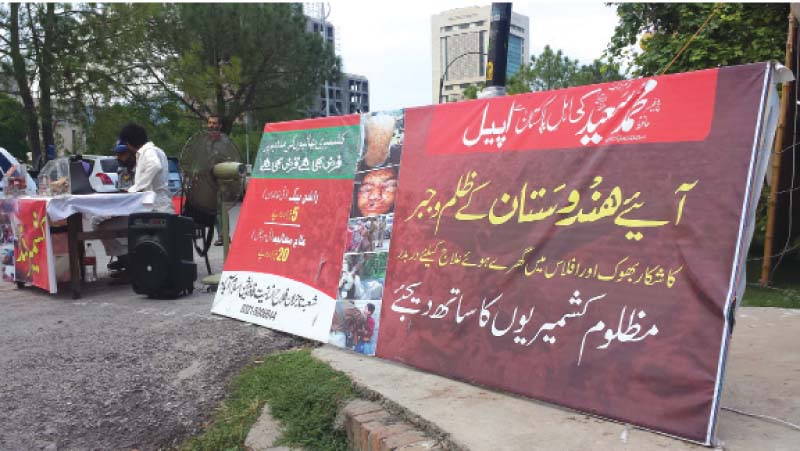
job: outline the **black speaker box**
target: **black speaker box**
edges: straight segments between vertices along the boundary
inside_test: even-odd
[[[132,281],[134,292],[152,297],[173,298],[183,294],[192,293],[193,285],[197,278],[197,267],[194,262],[193,243],[194,224],[191,218],[167,213],[149,212],[129,215],[128,232],[128,243]]]

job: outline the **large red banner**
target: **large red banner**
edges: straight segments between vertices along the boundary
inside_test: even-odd
[[[390,252],[378,355],[442,374],[484,384],[709,444],[716,411],[735,278],[742,251],[744,214],[752,179],[767,66],[761,64],[543,93],[406,110],[406,130],[392,247]],[[569,121],[578,110],[584,110],[581,121]]]

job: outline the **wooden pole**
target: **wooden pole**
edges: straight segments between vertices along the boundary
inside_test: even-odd
[[[790,83],[784,83],[782,87],[780,114],[773,150],[771,185],[768,199],[767,220],[764,248],[760,285],[765,286],[769,285],[772,259],[775,222],[775,214],[780,178],[780,170],[784,139],[785,123],[789,112],[791,88]],[[796,27],[794,15],[790,12],[785,57],[785,66],[793,70],[794,54],[794,42]]]

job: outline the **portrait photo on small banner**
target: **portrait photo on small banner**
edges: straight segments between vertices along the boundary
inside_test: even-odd
[[[391,236],[393,224],[393,214],[384,215],[369,217],[350,218],[348,222],[346,251],[347,253],[370,252],[388,252]]]
[[[404,133],[404,113],[402,109],[393,111],[375,112],[362,115],[361,121],[364,138],[357,166],[357,172],[362,172],[388,166],[395,166],[399,164],[403,145]]]
[[[397,183],[399,166],[391,166],[365,172],[357,173],[355,177],[354,192],[350,218],[367,217],[388,214],[394,212],[395,200],[398,187]]]
[[[10,200],[4,201],[0,204],[0,270],[2,270],[2,280],[11,282],[15,281],[14,241],[14,232],[12,220],[12,216],[14,211],[15,202]]]
[[[347,254],[344,257],[335,310],[330,333],[329,343],[344,348],[368,355],[374,355],[379,331],[379,322],[388,255],[387,252]]]

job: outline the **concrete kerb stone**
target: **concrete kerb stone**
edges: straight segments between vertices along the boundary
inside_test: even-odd
[[[387,451],[405,449],[410,446],[414,446],[418,444],[424,444],[428,445],[432,448],[437,444],[436,442],[416,431],[408,431],[398,435],[391,436],[381,441],[378,451]]]
[[[452,440],[449,434],[443,431],[431,422],[426,420],[418,415],[392,401],[385,398],[379,393],[365,386],[354,381],[353,388],[356,394],[361,397],[379,405],[392,415],[408,423],[417,428],[429,438],[433,439],[441,449],[453,451],[469,451],[469,449]]]
[[[387,424],[374,425],[374,423],[370,423],[369,432],[368,445],[369,449],[375,451],[380,450],[381,444],[386,442],[390,438],[404,433],[412,429],[411,425],[405,423]]]
[[[418,449],[430,449],[439,450],[443,449],[435,440],[410,424],[391,414],[378,402],[357,399],[350,402],[341,409],[350,449],[358,451],[390,451],[413,445],[426,446]]]

